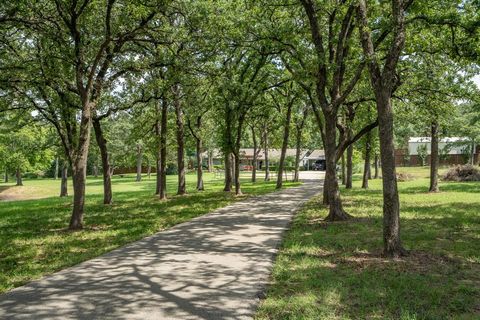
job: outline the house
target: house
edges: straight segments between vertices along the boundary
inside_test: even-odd
[[[316,161],[325,162],[324,150],[301,150],[300,155],[300,166],[307,170],[313,170],[313,166]],[[241,166],[253,166],[254,148],[241,148],[240,151]],[[275,166],[279,161],[281,154],[281,149],[268,149],[268,155],[270,166]],[[257,167],[261,170],[265,164],[265,149],[259,149],[257,155]],[[223,155],[221,151],[216,149],[212,152],[213,158],[213,162],[215,165],[223,162]],[[296,155],[296,149],[291,148],[286,150],[286,158],[294,159]],[[205,151],[203,155],[204,161],[208,161],[208,155]]]
[[[308,152],[304,158],[304,164],[303,164],[306,170],[319,170],[324,171],[326,167],[325,153],[324,150],[319,149],[315,149],[315,150]]]
[[[468,162],[472,154],[472,143],[471,139],[463,137],[446,137],[439,140],[439,145],[440,165],[447,165],[464,164]],[[400,166],[408,166],[427,165],[430,163],[431,145],[431,137],[411,137],[408,141],[408,147],[405,149],[400,149],[395,151],[396,164]],[[479,150],[475,144],[473,154],[475,163],[477,163]]]

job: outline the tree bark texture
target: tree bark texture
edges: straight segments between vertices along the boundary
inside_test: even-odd
[[[16,170],[16,185],[19,186],[23,186],[23,182],[21,170],[22,169],[18,168]]]
[[[327,193],[329,205],[329,213],[325,220],[332,221],[340,221],[349,219],[350,217],[344,210],[342,205],[336,172],[336,154],[337,150],[336,141],[336,116],[328,112],[325,123],[325,145],[326,171],[325,179],[327,187]]]
[[[265,176],[264,181],[270,181],[270,172],[269,153],[269,145],[268,134],[267,129],[265,129],[264,134],[264,147],[265,165]]]
[[[59,179],[58,178],[59,170],[59,160],[57,156],[55,159],[54,179],[55,180]]]
[[[346,177],[346,188],[348,189],[352,189],[353,185],[353,144],[351,145],[349,145],[347,149],[346,163],[346,172],[347,170]]]
[[[160,200],[166,200],[167,198],[166,172],[167,152],[167,133],[168,127],[167,129],[168,121],[168,104],[165,98],[162,99],[161,112],[160,137],[159,145],[160,161],[159,159],[160,164],[159,165],[160,169],[157,175],[160,175],[159,180],[159,191],[158,195]]]
[[[61,171],[61,184],[60,197],[64,197],[68,196],[68,165],[66,161],[64,161]]]
[[[362,188],[364,189],[368,189],[369,187],[369,179],[371,179],[371,172],[370,174],[371,168],[371,139],[371,134],[370,132],[366,134],[365,155],[365,160],[363,173]]]
[[[286,154],[290,132],[290,125],[293,106],[294,102],[293,101],[288,104],[286,118],[284,126],[284,130],[282,146],[280,158],[277,175],[276,189],[281,189],[283,185],[283,174],[285,167],[285,162]]]
[[[104,204],[112,204],[113,198],[112,189],[110,164],[108,151],[107,146],[107,142],[104,136],[102,127],[101,126],[100,120],[93,118],[93,124],[96,140],[100,150],[102,165],[103,170],[102,171],[103,178],[104,196]]]
[[[142,171],[143,153],[143,149],[141,145],[139,144],[137,144],[137,151],[136,170],[136,181],[139,182],[142,180]]]
[[[177,131],[176,129],[177,147],[177,155],[178,177],[178,185],[177,194],[182,195],[186,194],[185,157],[184,129],[184,124],[183,113],[180,98],[180,88],[177,83],[174,87],[174,101],[176,116],[176,123]]]

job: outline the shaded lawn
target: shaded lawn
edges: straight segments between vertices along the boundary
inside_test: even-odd
[[[428,179],[420,178],[412,181],[399,183],[402,212],[402,238],[405,246],[412,251],[409,257],[391,261],[381,257],[382,239],[382,203],[381,180],[371,181],[371,190],[360,190],[361,183],[357,180],[352,191],[342,190],[346,209],[357,218],[353,221],[338,223],[325,223],[321,220],[328,214],[318,198],[309,202],[297,216],[280,252],[274,269],[272,283],[257,315],[258,319],[480,319],[480,196],[480,183],[440,183],[440,194],[428,194]]]
[[[213,178],[213,174],[205,174],[205,192],[198,192],[194,190],[196,175],[187,175],[188,196],[172,196],[176,190],[176,176],[168,176],[167,188],[170,198],[167,202],[160,201],[153,195],[155,188],[155,179],[136,183],[133,176],[113,179],[114,204],[110,206],[102,205],[103,195],[95,191],[95,185],[103,183],[98,179],[89,179],[87,189],[87,199],[85,209],[85,230],[77,232],[66,231],[71,211],[71,197],[61,199],[57,197],[35,200],[0,202],[0,293],[49,273],[74,265],[102,254],[113,249],[208,212],[251,195],[256,195],[274,191],[275,182],[258,182],[254,184],[244,181],[242,186],[245,196],[239,197],[223,192],[223,180]],[[43,180],[46,189],[51,188],[52,183],[57,187],[60,181]],[[287,182],[286,186],[298,185]],[[36,184],[41,184],[42,180],[37,180]],[[25,181],[27,185],[31,182]]]

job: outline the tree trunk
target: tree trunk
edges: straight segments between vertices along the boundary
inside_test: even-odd
[[[93,124],[96,140],[100,150],[103,171],[102,169],[103,178],[104,196],[104,204],[112,204],[112,200],[113,196],[112,191],[110,163],[109,158],[107,147],[107,142],[104,136],[102,127],[99,119],[93,119]]]
[[[149,160],[147,158],[148,163],[147,161],[147,176],[149,180],[151,177],[151,165]]]
[[[369,181],[367,180],[371,179],[371,175],[370,171],[371,171],[370,165],[371,151],[371,134],[369,131],[366,136],[365,155],[364,171],[363,174],[362,188],[367,189],[369,188]]]
[[[258,150],[258,145],[256,137],[255,130],[254,126],[251,127],[253,142],[253,154],[252,171],[252,175],[251,179],[252,183],[255,183],[256,181],[257,161]]]
[[[347,157],[346,162],[347,162],[346,184],[346,188],[348,189],[352,189],[353,185],[353,144],[352,144],[348,146],[347,151]]]
[[[159,195],[160,191],[161,179],[160,170],[161,162],[160,158],[160,154],[157,155],[156,164],[156,190],[155,194],[158,195]]]
[[[390,49],[385,62],[381,61],[385,66],[382,70],[377,59],[371,32],[368,27],[368,18],[366,0],[360,0],[357,7],[360,36],[364,53],[368,62],[370,78],[375,96],[379,126],[380,152],[382,169],[383,197],[384,203],[383,207],[384,255],[391,257],[396,257],[407,254],[401,243],[400,232],[400,208],[395,163],[395,152],[393,128],[393,110],[391,102],[391,97],[396,83],[396,68],[400,55],[405,43],[405,9],[401,0],[392,0],[392,21],[394,33]]]
[[[379,129],[381,161],[382,161],[383,193],[384,202],[383,209],[384,217],[383,221],[384,227],[384,253],[388,256],[394,257],[404,255],[405,251],[402,245],[400,235],[400,208],[397,183],[395,161],[395,151],[393,129],[393,107],[392,109],[390,94],[384,90],[380,91],[376,90],[377,111],[379,118]]]
[[[204,191],[203,174],[202,147],[202,140],[199,135],[196,138],[195,136],[196,144],[196,149],[197,171],[197,184],[196,189],[199,191]],[[197,117],[197,121],[196,126],[199,131],[201,127],[201,117]]]
[[[93,174],[95,178],[98,178],[99,167],[97,162],[97,160],[93,166]]]
[[[342,185],[346,185],[346,168],[345,153],[343,153],[341,159],[341,163],[342,181]]]
[[[64,161],[61,172],[61,184],[60,197],[64,197],[68,196],[68,165],[66,161]]]
[[[277,175],[276,189],[281,189],[283,185],[283,173],[285,165],[285,160],[289,137],[290,131],[290,126],[292,110],[294,102],[293,101],[288,104],[286,119],[284,129],[283,141],[282,146],[280,158]]]
[[[302,129],[297,127],[296,134],[296,146],[295,165],[295,169],[293,182],[297,182],[299,181],[300,163],[300,159],[302,143],[301,134]]]
[[[210,150],[207,152],[208,156],[208,169],[209,173],[212,173],[214,171],[213,158],[213,151]]]
[[[180,89],[179,84],[174,84],[174,103],[176,115],[176,122],[177,128],[176,132],[177,144],[177,155],[178,177],[178,183],[177,194],[182,195],[186,194],[186,185],[185,162],[185,153],[184,149],[185,147],[184,138],[184,126],[183,113],[180,98]]]
[[[439,157],[439,142],[438,123],[434,121],[431,126],[431,155],[430,159],[431,163],[430,169],[430,185],[429,192],[439,192],[438,179]]]
[[[72,169],[73,173],[72,180],[73,178],[73,188],[74,192],[72,213],[69,225],[69,230],[78,230],[83,228],[83,221],[85,197],[86,174],[87,166],[87,160],[90,141],[91,124],[92,120],[91,113],[92,106],[89,102],[83,109],[80,125],[79,141],[74,154]]]
[[[158,192],[160,200],[166,200],[167,198],[166,172],[167,150],[167,130],[168,118],[167,120],[168,104],[164,97],[162,100],[161,115],[160,135],[159,148],[159,154],[160,158],[159,162],[159,172],[156,174],[160,176],[156,178],[160,180],[159,182],[159,192]]]
[[[22,176],[20,168],[17,168],[16,171],[16,185],[19,186],[23,186],[23,183]]]
[[[234,165],[235,189],[235,195],[240,196],[238,195],[242,195],[240,180],[240,164],[239,151],[238,148],[236,153],[234,153],[234,161],[235,165]]]
[[[349,219],[350,217],[343,209],[342,201],[341,201],[336,170],[336,154],[337,150],[336,141],[336,117],[333,112],[329,113],[325,113],[325,147],[326,169],[326,174],[325,179],[326,181],[329,206],[329,213],[325,220],[332,221],[340,221]]]
[[[55,159],[54,179],[55,180],[59,179],[58,178],[59,168],[59,160],[57,156]]]
[[[475,149],[476,145],[474,137],[472,140],[471,151],[470,162],[472,163],[470,163],[473,167],[475,164],[475,151],[476,151]]]
[[[377,153],[375,153],[374,166],[374,179],[378,179],[379,177],[379,157]]]
[[[9,177],[8,168],[5,168],[5,171],[4,182],[7,183],[9,182]]]
[[[264,180],[266,181],[270,181],[270,173],[269,154],[269,149],[268,151],[269,146],[268,137],[268,133],[266,129],[265,130],[264,135],[264,140],[265,144],[264,148],[265,164],[265,176]]]
[[[230,153],[226,152],[225,153],[224,157],[225,165],[225,186],[223,191],[227,192],[231,192],[232,184],[232,171],[231,167],[232,165],[231,161],[231,157]]]
[[[139,144],[137,144],[137,150],[136,173],[136,181],[139,182],[140,182],[142,178],[142,174],[143,150],[141,145]]]

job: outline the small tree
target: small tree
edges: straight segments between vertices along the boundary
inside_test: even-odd
[[[427,146],[428,145],[424,144],[417,147],[417,153],[420,161],[420,165],[423,166],[425,166],[427,155],[428,157],[428,151]]]

